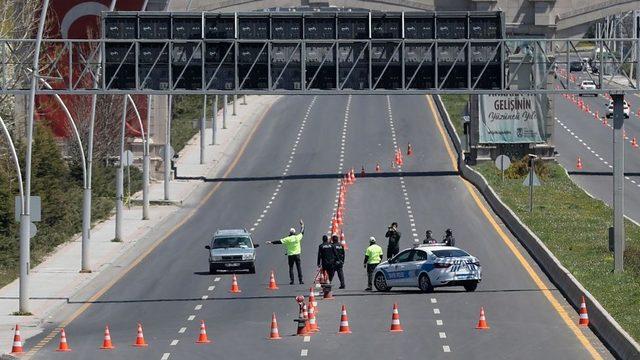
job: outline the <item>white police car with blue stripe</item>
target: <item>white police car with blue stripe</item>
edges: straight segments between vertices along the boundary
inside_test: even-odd
[[[404,250],[388,261],[380,263],[374,271],[374,286],[379,291],[388,291],[393,287],[417,287],[426,292],[432,291],[434,287],[455,286],[463,286],[466,291],[475,291],[481,279],[481,266],[477,258],[458,248],[440,245],[423,245]]]

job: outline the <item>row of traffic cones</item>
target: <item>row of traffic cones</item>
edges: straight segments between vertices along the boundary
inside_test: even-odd
[[[296,335],[302,336],[306,336],[319,331],[315,315],[317,311],[317,304],[312,289],[310,291],[309,302],[302,307],[300,318],[301,321]],[[341,308],[340,321],[338,334],[351,334],[346,305],[343,304]],[[390,332],[403,332],[397,303],[393,304]],[[13,344],[11,353],[15,355],[24,353],[23,343],[22,343],[19,325],[15,325],[15,330]],[[584,296],[582,296],[579,311],[579,326],[589,326],[589,319]],[[270,332],[268,339],[273,340],[278,340],[282,339],[279,333],[277,321],[275,313],[272,313]],[[103,342],[100,349],[105,350],[112,350],[116,348],[113,343],[108,325],[105,328]],[[196,344],[208,344],[212,342],[207,336],[205,321],[201,319],[199,335]],[[131,346],[138,347],[148,347],[144,337],[142,324],[138,323],[136,340]],[[66,337],[65,329],[61,327],[59,347],[56,351],[61,352],[68,352],[72,350],[70,347]],[[488,330],[490,327],[486,319],[484,308],[481,306],[479,320],[475,329],[484,330]]]

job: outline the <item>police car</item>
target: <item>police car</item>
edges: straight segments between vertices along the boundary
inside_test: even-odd
[[[434,287],[453,286],[463,286],[467,292],[475,291],[481,279],[481,266],[478,259],[464,251],[455,247],[439,245],[422,245],[417,247],[404,250],[388,261],[380,263],[374,271],[374,286],[379,291],[389,291],[393,287],[417,287],[426,292],[432,291]]]

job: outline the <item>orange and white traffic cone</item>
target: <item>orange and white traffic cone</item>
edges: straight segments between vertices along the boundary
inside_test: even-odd
[[[279,288],[276,283],[275,278],[274,271],[272,270],[270,275],[270,279],[268,287],[268,290],[278,290]]]
[[[587,311],[586,304],[584,296],[582,296],[581,302],[579,310],[579,325],[584,326],[588,326],[589,324],[588,312]]]
[[[18,324],[16,324],[15,328],[13,344],[11,353],[14,354],[20,354],[24,352],[22,340],[21,339],[20,328]]]
[[[481,307],[480,316],[476,329],[487,330],[485,329],[490,329],[490,328],[486,320],[485,313],[483,307]]]
[[[307,304],[303,304],[302,307],[302,318],[306,319],[305,320],[305,324],[306,330],[307,332],[311,332],[311,328],[309,320],[309,314]]]
[[[603,117],[602,120],[602,124],[603,126],[607,126],[608,124],[607,118],[605,117]]]
[[[271,340],[279,340],[283,338],[279,335],[279,332],[275,313],[272,314],[271,327],[270,334],[268,339]]]
[[[71,349],[68,344],[67,342],[66,335],[64,328],[61,328],[60,335],[60,340],[58,349],[55,351],[60,352],[67,352],[71,351]]]
[[[196,344],[204,344],[211,343],[211,340],[209,340],[206,332],[206,328],[205,321],[203,320],[201,320],[200,331],[198,339],[196,342]]]
[[[356,181],[355,170],[356,169],[352,168],[350,174],[351,180],[351,184],[354,184]]]
[[[339,330],[338,334],[350,334],[353,332],[350,330],[347,313],[346,307],[343,303],[341,310],[341,313]]]
[[[583,169],[583,165],[580,157],[577,158],[576,169],[582,170],[580,169]]]
[[[399,160],[398,165],[403,165],[403,157],[402,153],[400,149],[398,149],[398,156]]]
[[[137,334],[135,342],[133,345],[133,346],[138,347],[147,347],[148,345],[145,341],[143,333],[143,329],[141,324],[139,322],[137,325]]]
[[[597,110],[594,114],[594,118],[595,120],[599,120],[600,118],[599,113]]]
[[[315,307],[312,305],[311,301],[309,301],[308,310],[308,315],[309,331],[312,332],[318,332],[319,328],[316,321],[315,311]]]
[[[407,151],[407,156],[411,156],[413,153],[413,149],[411,144],[409,143],[408,142]]]
[[[343,223],[342,211],[338,208],[336,214],[336,218],[338,225],[342,225]]]
[[[235,274],[233,276],[231,288],[229,291],[229,292],[234,293],[240,293],[241,291],[238,285],[237,278]]]
[[[631,143],[632,147],[637,148],[638,148],[639,145],[638,144],[636,137],[633,137]]]
[[[332,219],[331,232],[333,234],[338,232],[338,221],[335,215]]]
[[[112,342],[108,325],[105,328],[103,342],[102,347],[101,345],[100,349],[105,350],[110,350],[115,349],[115,347]]]
[[[400,318],[397,305],[395,302],[393,306],[392,316],[392,320],[390,330],[392,332],[402,332],[403,330],[400,323]]]
[[[312,287],[311,289],[310,287],[309,299],[309,303],[315,308],[319,307],[318,306],[317,302],[315,298],[315,294]],[[315,312],[317,313],[317,308]]]
[[[378,163],[376,163],[375,171],[378,172],[382,171],[381,170],[380,164]]]

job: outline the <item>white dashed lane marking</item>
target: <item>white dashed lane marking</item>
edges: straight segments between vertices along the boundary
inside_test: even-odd
[[[170,353],[164,353],[161,358],[161,360],[168,360],[170,357]]]
[[[436,321],[436,325],[441,326],[443,326],[444,325],[443,320],[437,319]]]
[[[195,315],[190,315],[187,320],[189,321],[193,321],[195,319]]]
[[[175,339],[171,341],[170,346],[174,346],[178,344],[179,340]]]
[[[439,337],[442,339],[446,338],[446,333],[444,332],[439,332]]]
[[[214,280],[214,282],[216,282],[220,281],[221,278],[220,277],[216,277]]]
[[[188,329],[185,327],[183,327],[179,329],[178,333],[182,334],[183,333]]]
[[[443,345],[443,351],[447,353],[450,352],[451,352],[451,350],[449,346],[447,345]]]
[[[195,306],[194,310],[195,310],[197,311],[202,309],[202,304],[199,304]]]
[[[302,357],[306,357],[308,354],[308,349],[302,349],[300,355]]]

